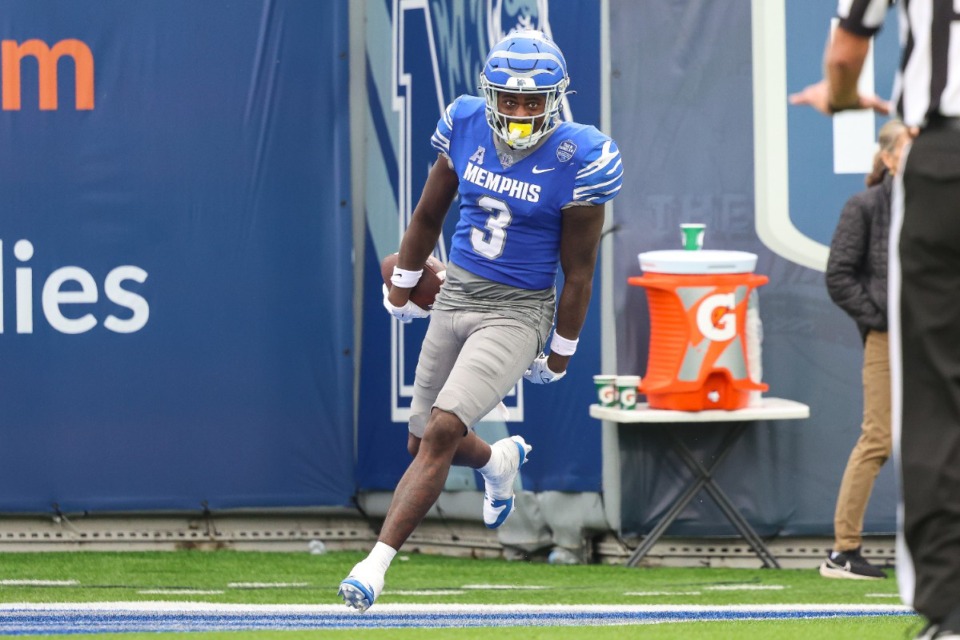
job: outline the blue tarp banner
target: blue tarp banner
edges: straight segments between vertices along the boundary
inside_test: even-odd
[[[353,361],[352,284],[347,82],[347,2],[186,0],[57,2],[50,0],[6,1],[0,16],[0,67],[3,91],[0,131],[0,511],[139,510],[348,504],[353,491]]]
[[[859,433],[861,344],[854,325],[827,297],[820,265],[844,200],[860,189],[880,119],[863,113],[830,120],[786,104],[787,95],[818,79],[834,0],[758,0],[721,3],[609,0],[609,43],[601,43],[601,3],[575,0],[366,2],[363,69],[367,105],[351,114],[348,103],[348,0],[77,0],[7,0],[0,19],[0,512],[172,510],[347,505],[356,490],[392,490],[407,464],[406,411],[424,324],[394,325],[381,307],[379,260],[395,250],[436,154],[428,142],[444,106],[461,93],[476,93],[478,71],[491,44],[516,25],[539,27],[553,36],[567,56],[572,84],[564,112],[578,122],[600,124],[602,46],[610,47],[610,128],[624,158],[624,187],[613,206],[613,291],[617,373],[645,373],[650,325],[643,291],[625,280],[639,273],[638,252],[678,247],[680,222],[706,222],[706,248],[752,251],[770,283],[758,290],[764,331],[763,378],[773,395],[810,404],[810,420],[755,424],[718,471],[718,481],[762,535],[828,535],[843,465]],[[506,400],[508,420],[493,416],[478,428],[488,441],[520,432],[535,448],[521,475],[525,490],[601,491],[601,424],[586,414],[594,396],[591,375],[600,372],[599,278],[578,351],[564,382],[543,388],[520,384]],[[628,431],[621,439],[623,533],[648,532],[690,476],[657,437]],[[363,247],[353,247],[349,127],[362,117],[365,220]],[[875,41],[865,78],[885,97],[898,60],[892,19]],[[889,464],[879,477],[865,524],[868,533],[894,530],[895,489]],[[732,531],[707,499],[690,504],[670,533],[715,535]],[[358,414],[354,416],[353,253],[363,257],[362,360]],[[693,452],[709,460],[719,433],[699,428],[689,433]],[[454,470],[446,489],[476,489],[476,476]],[[453,211],[436,254],[443,259],[456,220]]]

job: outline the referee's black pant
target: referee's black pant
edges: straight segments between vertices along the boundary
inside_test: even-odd
[[[900,454],[903,495],[903,533],[913,564],[915,583],[913,607],[929,619],[940,620],[952,609],[960,607],[960,121],[932,124],[914,140],[903,168],[903,223],[899,237],[900,295],[901,381],[894,377],[893,384],[902,383],[902,409],[900,427]]]

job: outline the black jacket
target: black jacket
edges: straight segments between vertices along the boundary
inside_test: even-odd
[[[881,183],[851,197],[844,206],[832,240],[826,274],[826,283],[830,298],[855,321],[864,340],[870,330],[887,331],[887,262],[889,238],[892,179],[888,174]]]

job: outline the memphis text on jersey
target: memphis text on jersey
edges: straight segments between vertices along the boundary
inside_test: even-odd
[[[472,162],[468,162],[463,174],[462,179],[488,190],[509,196],[509,197],[534,203],[539,202],[540,198],[541,186],[523,181],[509,178],[479,167]]]

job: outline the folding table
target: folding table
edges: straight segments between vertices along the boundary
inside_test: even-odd
[[[701,490],[706,490],[728,520],[740,533],[768,569],[781,567],[760,537],[714,480],[714,473],[751,422],[767,420],[800,419],[809,417],[809,406],[795,401],[765,396],[758,405],[732,411],[710,410],[689,412],[650,408],[646,403],[638,403],[637,408],[632,410],[605,407],[595,404],[590,406],[590,417],[624,424],[676,425],[678,429],[666,429],[673,449],[695,477],[628,559],[626,566],[636,566],[686,507]],[[736,423],[724,435],[711,465],[707,467],[691,452],[678,434],[684,423],[701,423],[705,422],[729,422]]]

